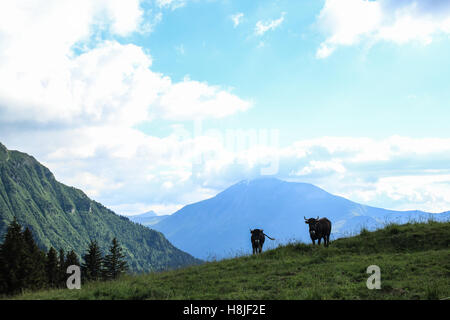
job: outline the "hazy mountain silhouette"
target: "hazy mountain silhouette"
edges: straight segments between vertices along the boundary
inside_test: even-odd
[[[432,214],[420,211],[394,211],[362,205],[331,194],[311,184],[282,181],[274,178],[261,178],[254,180],[246,180],[233,185],[212,198],[185,206],[175,213],[151,227],[162,232],[177,247],[201,259],[229,257],[238,254],[251,252],[250,235],[249,229],[259,228],[264,229],[265,233],[277,239],[276,241],[266,240],[265,248],[292,240],[298,240],[310,243],[308,228],[304,221],[304,217],[327,217],[333,223],[331,241],[335,238],[358,233],[362,227],[372,230],[383,226],[388,222],[404,223],[411,220],[425,220],[431,217],[437,220],[449,220],[450,212]]]
[[[137,223],[150,227],[163,220],[169,216],[170,215],[158,215],[153,211],[149,211],[144,213],[136,215],[130,216],[127,217],[133,222]]]

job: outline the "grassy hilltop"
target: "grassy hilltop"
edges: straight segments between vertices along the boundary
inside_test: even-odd
[[[373,232],[363,231],[357,236],[332,241],[329,248],[296,243],[285,245],[256,256],[249,255],[176,270],[137,276],[127,276],[115,281],[84,284],[81,290],[53,290],[28,293],[15,297],[17,299],[442,299],[450,297],[450,222],[441,223],[431,221],[427,223],[411,223],[403,225],[389,224],[385,228]],[[369,276],[366,272],[368,265],[378,265],[381,269],[381,290],[367,290],[366,283]]]

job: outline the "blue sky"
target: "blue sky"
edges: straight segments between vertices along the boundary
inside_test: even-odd
[[[358,202],[397,210],[420,209],[435,212],[450,210],[450,138],[449,134],[450,102],[450,5],[448,1],[340,0],[309,1],[155,0],[106,1],[102,0],[62,1],[0,3],[0,141],[10,148],[30,153],[50,168],[62,182],[82,189],[90,196],[124,215],[153,210],[161,214],[171,213],[189,203],[210,197],[237,181],[268,175],[287,180],[308,182]]]
[[[323,39],[315,19],[324,5],[324,1],[227,1],[209,2],[196,2],[167,13],[151,35],[137,37],[136,42],[149,49],[154,61],[153,68],[180,81],[187,75],[194,79],[232,87],[235,94],[254,101],[255,106],[244,114],[237,114],[220,122],[226,122],[227,126],[246,127],[284,128],[282,142],[289,143],[296,139],[328,135],[365,136],[379,138],[396,134],[416,137],[431,136],[447,137],[450,95],[448,76],[443,70],[450,70],[448,36],[438,36],[431,44],[425,45],[420,42],[408,43],[400,46],[389,42],[379,43],[368,49],[364,44],[342,49],[326,59],[316,59],[315,52]],[[261,36],[254,35],[256,22],[276,20],[284,13],[284,21],[279,27]],[[235,28],[230,17],[238,12],[244,14],[242,23]]]

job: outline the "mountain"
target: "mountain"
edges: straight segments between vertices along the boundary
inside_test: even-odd
[[[304,222],[304,217],[326,217],[332,221],[332,229],[331,240],[341,237],[358,233],[362,227],[372,230],[382,227],[388,222],[405,223],[412,220],[426,220],[431,217],[436,220],[447,221],[450,217],[450,212],[438,214],[431,214],[420,211],[394,211],[362,205],[331,194],[311,184],[282,181],[274,178],[260,178],[260,179],[242,181],[230,187],[212,198],[185,206],[175,213],[152,227],[164,233],[173,244],[183,250],[197,257],[204,259],[229,257],[238,254],[251,252],[250,234],[249,229],[260,228],[268,235],[277,239],[276,241],[266,240],[264,249],[294,240],[310,243],[308,227]]]
[[[162,270],[199,263],[199,260],[173,246],[161,233],[138,224],[134,223],[127,218],[116,214],[99,203],[88,198],[81,190],[59,183],[51,172],[30,155],[16,151],[10,151],[0,143],[0,237],[2,241],[8,226],[15,216],[22,226],[28,226],[32,231],[37,243],[42,249],[47,250],[52,246],[57,249],[63,248],[66,252],[73,249],[80,258],[87,250],[90,240],[96,240],[105,255],[112,241],[115,236],[124,250],[130,269],[135,272]]]
[[[158,223],[168,217],[170,215],[157,215],[154,211],[150,211],[145,213],[131,216],[127,217],[133,222],[141,224],[148,227],[152,226]]]

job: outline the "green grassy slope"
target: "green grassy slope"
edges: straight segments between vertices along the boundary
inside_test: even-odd
[[[331,242],[329,248],[294,243],[265,252],[258,256],[244,256],[177,270],[137,276],[127,276],[116,281],[84,284],[81,290],[55,290],[24,294],[15,298],[22,299],[441,299],[450,297],[450,223],[427,222],[402,225],[389,225],[383,229],[373,232],[362,231],[360,235]],[[369,276],[366,272],[368,265],[378,265],[381,270],[381,290],[367,290],[366,283]]]
[[[40,248],[47,250],[52,246],[57,249],[63,248],[66,252],[73,249],[80,258],[87,250],[90,240],[96,240],[105,254],[108,250],[112,239],[116,237],[123,248],[131,270],[136,272],[158,270],[183,266],[200,262],[188,254],[176,248],[160,233],[132,222],[127,218],[116,214],[102,205],[88,198],[82,191],[58,182],[50,171],[31,156],[17,151],[10,151],[0,144],[0,242],[2,241],[7,228],[14,216],[22,226],[30,228]]]

